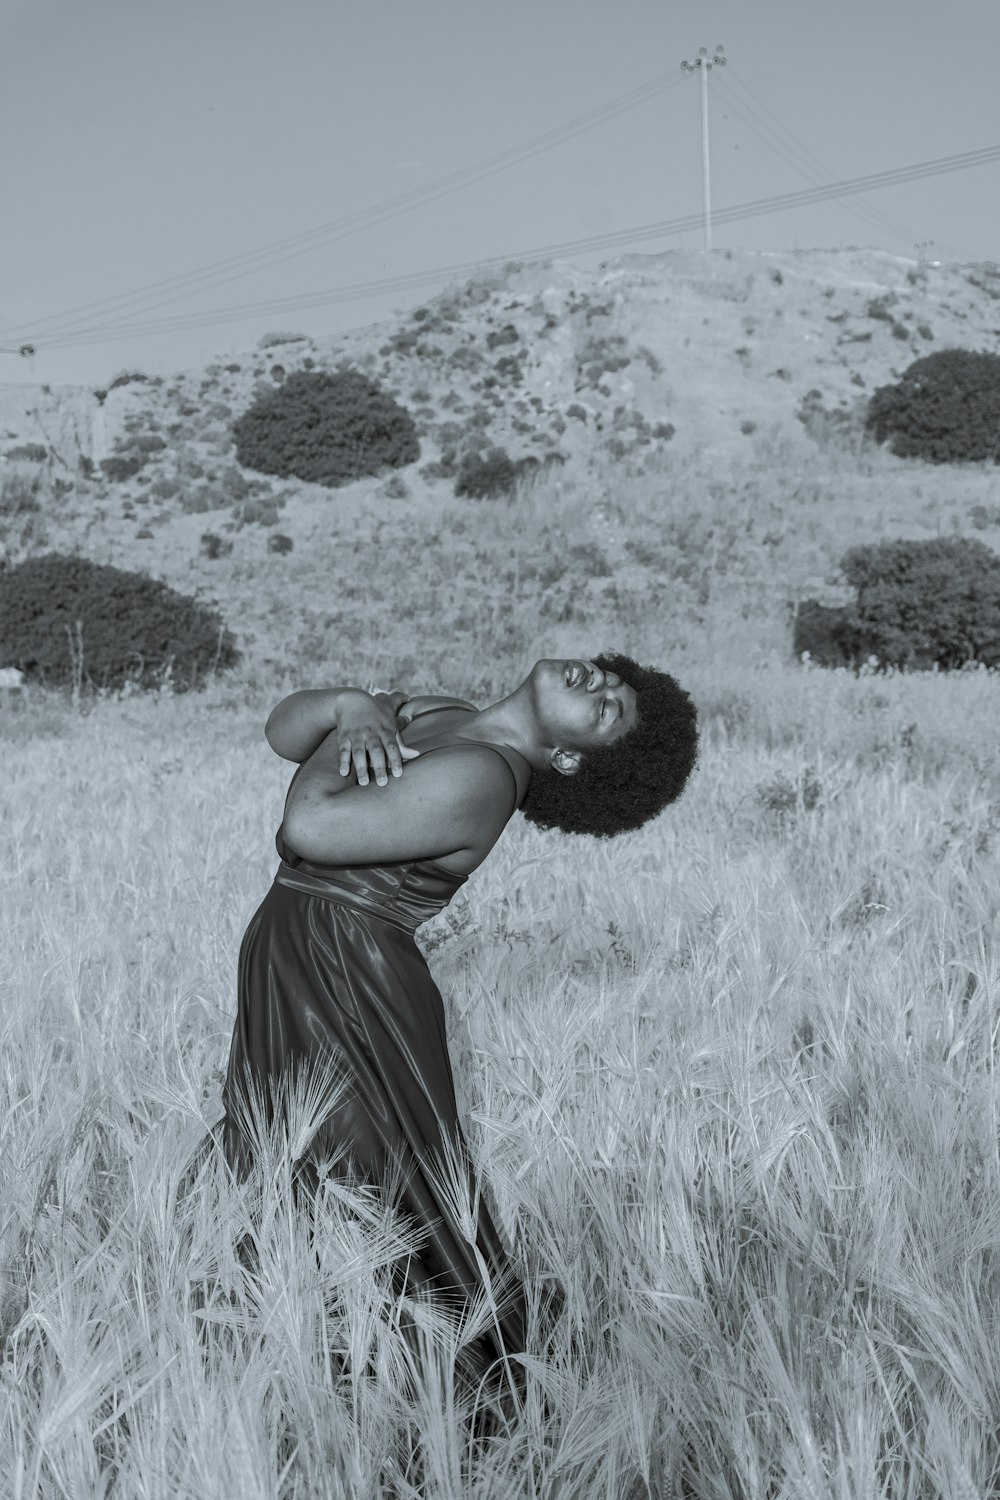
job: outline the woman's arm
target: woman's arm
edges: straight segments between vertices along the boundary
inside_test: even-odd
[[[287,696],[271,712],[265,726],[265,737],[275,753],[285,759],[300,763],[308,759],[337,724],[337,701],[346,692],[357,693],[363,689],[338,687],[329,689],[303,690]],[[457,698],[434,696],[421,696],[410,699],[404,692],[393,690],[388,693],[372,695],[389,699],[394,710],[406,725],[415,714],[435,708],[462,707],[475,710],[475,705]]]
[[[265,736],[271,748],[282,758],[299,763],[306,761],[336,726],[338,719],[338,706],[345,693],[356,693],[364,690],[348,687],[337,687],[328,689],[304,690],[293,693],[281,700],[271,712],[265,724]]]
[[[435,755],[414,760],[401,778],[390,777],[386,785],[353,786],[340,777],[333,737],[314,754],[288,791],[282,834],[287,845],[303,858],[322,864],[374,864],[412,859],[431,859],[466,849],[489,850],[506,825],[509,800],[509,774],[488,746],[469,744],[443,746]]]

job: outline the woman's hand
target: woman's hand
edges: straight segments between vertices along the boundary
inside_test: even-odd
[[[401,718],[404,726],[409,722],[409,715],[400,715],[400,710],[405,703],[409,701],[411,695],[403,691],[397,690],[390,690],[383,692],[372,692],[376,702],[385,702],[391,711],[397,719]]]
[[[417,756],[421,753],[404,745],[398,733],[394,697],[401,703],[407,701],[404,694],[378,694],[374,696],[362,690],[348,689],[339,697],[336,728],[340,751],[340,775],[349,775],[353,759],[359,785],[368,785],[368,759],[379,785],[387,785],[387,764],[394,776],[401,776],[403,761]]]

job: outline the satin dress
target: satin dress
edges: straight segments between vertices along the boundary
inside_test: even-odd
[[[280,863],[272,885],[243,933],[238,962],[238,1007],[224,1089],[223,1143],[229,1165],[242,1177],[252,1157],[251,1139],[239,1121],[247,1100],[247,1080],[266,1097],[269,1082],[318,1058],[331,1059],[348,1090],[323,1119],[298,1167],[310,1187],[321,1161],[343,1178],[381,1185],[388,1164],[402,1163],[406,1175],[393,1201],[430,1233],[418,1252],[396,1268],[394,1291],[422,1291],[455,1312],[484,1286],[482,1272],[450,1198],[440,1145],[445,1134],[465,1164],[470,1206],[475,1204],[474,1176],[458,1117],[442,997],[414,937],[416,929],[446,907],[467,879],[426,858],[368,866],[321,866],[298,857],[284,842],[282,826],[275,837]],[[503,1347],[488,1333],[471,1352],[473,1370],[495,1369],[498,1356],[524,1350],[526,1312],[523,1288],[481,1195],[475,1237],[497,1300]],[[512,784],[510,815],[518,804],[517,779],[511,761],[519,752],[491,746],[507,762]]]

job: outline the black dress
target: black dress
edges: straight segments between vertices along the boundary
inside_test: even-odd
[[[238,963],[238,1008],[224,1089],[223,1143],[228,1163],[242,1177],[251,1159],[251,1140],[239,1122],[248,1096],[246,1080],[265,1097],[270,1083],[318,1058],[330,1059],[347,1082],[347,1092],[324,1118],[299,1166],[313,1184],[318,1161],[335,1162],[333,1170],[345,1177],[380,1184],[388,1164],[402,1162],[406,1174],[396,1203],[430,1233],[418,1255],[401,1264],[393,1283],[398,1290],[422,1290],[456,1311],[484,1286],[481,1268],[446,1192],[441,1192],[441,1141],[446,1133],[465,1163],[472,1205],[474,1177],[458,1118],[442,998],[414,937],[415,929],[443,909],[467,879],[426,858],[372,866],[322,866],[303,860],[285,845],[280,827],[275,844],[281,862],[271,887],[251,919],[242,939]],[[524,1350],[526,1310],[523,1289],[481,1196],[475,1242],[489,1272],[506,1354]],[[502,1350],[488,1334],[471,1355],[477,1372],[495,1364]],[[507,762],[514,788],[511,815],[517,805],[517,779],[508,758],[518,752],[492,746]]]

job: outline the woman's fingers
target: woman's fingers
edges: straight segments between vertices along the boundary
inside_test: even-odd
[[[368,751],[368,746],[364,742],[358,747],[353,749],[353,757],[359,785],[367,785],[369,780],[367,763]],[[373,754],[372,759],[374,768],[375,758]]]
[[[393,776],[402,776],[402,760],[395,736],[384,734],[382,738],[383,750],[383,761],[387,759]]]
[[[369,759],[371,764],[371,771],[379,785],[386,785],[389,771],[395,776],[402,776],[403,761],[418,757],[420,752],[405,745],[398,732],[393,737],[383,734],[379,742],[369,737],[358,743],[348,738],[342,743],[340,753],[340,774],[344,776],[350,774],[352,759],[359,785],[367,785],[369,781]]]

